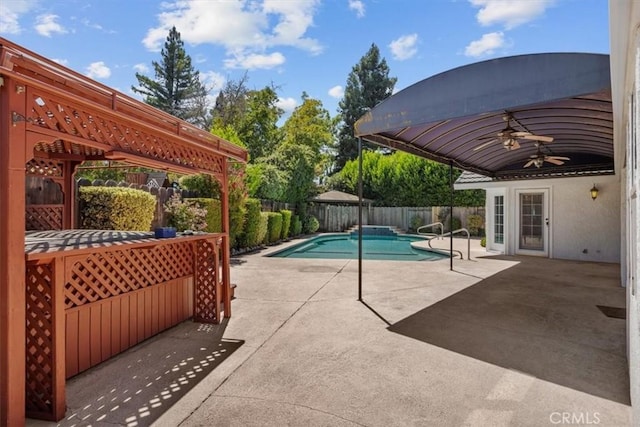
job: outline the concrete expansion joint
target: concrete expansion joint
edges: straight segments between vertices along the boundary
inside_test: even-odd
[[[272,403],[291,406],[293,407],[302,408],[315,412],[323,414],[351,423],[356,426],[368,427],[368,425],[360,423],[328,411],[313,407],[308,405],[280,400],[257,397],[244,396],[238,395],[231,395],[217,394],[212,396],[215,398],[225,398],[240,399],[249,400]]]

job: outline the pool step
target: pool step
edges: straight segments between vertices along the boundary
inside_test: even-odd
[[[398,228],[394,226],[387,226],[367,225],[362,226],[363,236],[396,236],[399,234],[403,234],[403,231]],[[359,226],[355,226],[346,231],[352,236],[357,236],[359,232]]]

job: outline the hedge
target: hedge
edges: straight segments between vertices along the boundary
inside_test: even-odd
[[[135,189],[118,187],[105,187],[83,186],[79,188],[80,212],[80,227],[87,229],[134,231],[150,231],[156,207],[156,198],[147,192]]]
[[[303,226],[303,230],[305,234],[311,234],[316,232],[319,228],[319,222],[315,216],[311,215],[310,215],[305,218],[305,220]]]
[[[278,212],[268,212],[268,227],[267,240],[269,244],[275,243],[280,240],[280,237],[282,232],[282,228],[283,216]]]
[[[286,239],[288,238],[290,234],[290,230],[292,215],[292,211],[288,210],[280,210],[280,214],[281,214],[283,218],[282,227],[282,232],[281,237],[282,239]]]
[[[246,202],[245,207],[246,211],[244,224],[242,233],[239,235],[238,242],[240,247],[249,248],[255,247],[262,243],[259,237],[259,232],[261,217],[261,203],[259,199],[249,198]]]
[[[292,236],[298,236],[301,234],[302,230],[302,221],[301,221],[299,216],[295,214],[292,219],[292,226],[291,224],[292,232]]]
[[[222,232],[222,217],[221,204],[219,200],[210,198],[184,198],[185,203],[194,205],[207,211],[206,218],[207,226],[204,231],[211,233],[218,233]]]
[[[257,240],[258,244],[266,244],[267,242],[268,223],[269,213],[267,212],[260,212],[260,221],[258,230],[257,235]]]

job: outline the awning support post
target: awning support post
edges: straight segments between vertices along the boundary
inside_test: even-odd
[[[450,216],[449,220],[450,236],[450,270],[453,271],[453,215],[454,197],[453,174],[453,162],[451,161],[449,162],[450,196]]]
[[[358,226],[358,297],[358,301],[362,301],[362,258],[363,216],[363,188],[362,155],[362,139],[358,137]]]

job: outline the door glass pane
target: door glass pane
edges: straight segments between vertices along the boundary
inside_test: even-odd
[[[495,196],[494,201],[495,208],[494,229],[494,242],[497,244],[504,244],[504,196]]]
[[[527,250],[544,250],[544,237],[543,214],[543,194],[520,194],[520,229],[519,248]]]

